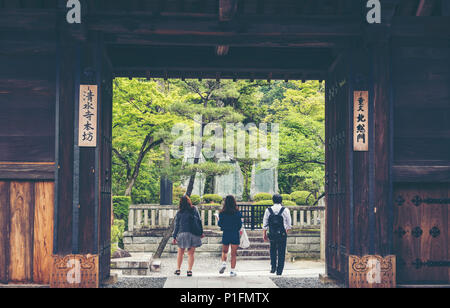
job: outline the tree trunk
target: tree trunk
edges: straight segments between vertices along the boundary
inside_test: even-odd
[[[158,259],[160,258],[174,230],[175,223],[175,219],[171,219],[171,221],[168,228],[165,231],[163,235],[163,237],[153,257],[154,259]]]
[[[131,196],[132,189],[135,183],[135,178],[131,178],[128,183],[127,186],[126,190],[125,191],[125,196]]]
[[[155,253],[153,258],[156,259],[160,258],[172,234],[174,230],[175,223],[175,219],[172,219],[168,228],[165,232],[164,231],[163,237]],[[194,187],[195,179],[196,174],[194,172],[194,174],[190,176],[189,181],[188,187],[187,188],[186,195],[190,197],[192,193]],[[197,145],[196,148],[196,156],[195,154],[193,165],[198,164],[201,152],[201,146]],[[203,133],[203,126],[202,128],[202,135]]]

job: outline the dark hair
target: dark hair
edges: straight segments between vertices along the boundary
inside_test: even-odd
[[[277,194],[273,195],[272,199],[274,204],[281,204],[283,199],[281,195]]]
[[[190,211],[194,209],[194,207],[190,198],[186,195],[180,198],[179,206],[179,210],[182,211]]]
[[[238,207],[235,199],[234,196],[230,195],[229,195],[225,197],[223,208],[221,211],[221,213],[229,214],[231,215],[239,211],[239,209]]]

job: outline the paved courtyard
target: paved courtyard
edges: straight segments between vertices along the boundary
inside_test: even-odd
[[[270,264],[268,260],[238,260],[236,269],[237,273],[237,277],[230,277],[229,272],[229,262],[226,272],[222,275],[217,272],[221,263],[220,258],[197,256],[193,270],[193,277],[186,277],[187,265],[187,258],[183,263],[181,276],[175,276],[174,272],[176,268],[176,258],[172,257],[162,258],[161,270],[158,272],[152,272],[147,276],[143,277],[135,276],[126,276],[119,274],[119,283],[110,287],[118,287],[181,288],[271,288],[286,287],[291,288],[302,287],[306,288],[329,287],[337,287],[334,285],[322,285],[318,279],[319,275],[325,273],[325,264],[321,261],[313,261],[305,260],[293,262],[286,262],[284,273],[281,277],[270,273]],[[144,259],[146,255],[133,255],[133,258]]]

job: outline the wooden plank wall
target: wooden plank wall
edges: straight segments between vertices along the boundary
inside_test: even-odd
[[[441,41],[441,46],[414,46],[413,44],[397,43],[394,50],[394,66],[393,64],[395,89],[394,134],[394,178],[396,182],[450,182],[450,46]]]
[[[3,31],[0,53],[0,103],[2,109],[0,116],[0,283],[27,283],[48,284],[50,276],[51,256],[53,248],[54,196],[55,158],[55,105],[56,97],[55,82],[56,70],[55,51],[52,44],[36,41],[34,37],[46,36],[44,32],[37,33],[41,25],[36,21],[36,27],[26,31],[17,24],[13,24]],[[21,1],[7,1],[4,7],[13,8]]]
[[[45,284],[49,283],[52,260],[53,238],[53,230],[54,186],[53,182],[45,181],[32,182],[28,181],[1,181],[0,186],[0,279],[0,283],[30,283]]]
[[[44,55],[35,55],[31,56],[21,55],[0,55],[0,63],[4,63],[0,72],[0,104],[3,110],[0,114],[0,162],[54,162],[54,146],[55,142],[54,111],[55,94],[54,87],[55,64],[54,56]]]

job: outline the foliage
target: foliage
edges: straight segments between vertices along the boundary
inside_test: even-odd
[[[178,205],[180,200],[184,195],[186,191],[185,190],[185,189],[180,186],[173,185],[173,194],[172,199],[173,197],[173,203],[174,205]]]
[[[217,163],[217,159],[207,159],[205,163],[187,164],[181,159],[171,157],[167,158],[167,150],[175,137],[169,134],[174,123],[184,123],[190,127],[193,126],[193,115],[197,114],[203,117],[202,125],[212,121],[216,122],[223,126],[228,122],[234,123],[241,122],[245,125],[249,123],[280,123],[280,137],[278,169],[278,185],[284,201],[289,201],[289,194],[295,191],[307,191],[310,196],[307,202],[312,204],[324,190],[325,156],[324,131],[325,123],[324,84],[317,81],[292,81],[288,82],[276,81],[269,83],[262,81],[251,82],[244,80],[234,81],[196,80],[154,80],[117,78],[114,82],[113,133],[113,157],[112,176],[113,194],[131,196],[133,203],[159,203],[159,193],[160,177],[166,177],[174,182],[173,201],[177,205],[180,197],[187,192],[180,187],[182,179],[201,172],[208,179],[207,192],[212,193],[214,189],[214,176],[229,173],[230,165]],[[244,177],[244,199],[248,201],[252,166],[259,159],[245,158],[234,158],[240,164]],[[203,141],[214,140],[214,137],[204,137]],[[223,200],[216,199],[215,203],[219,203]],[[250,147],[246,144],[246,153]]]
[[[291,201],[292,199],[291,195],[289,194],[281,194],[283,201],[283,202],[287,201]]]
[[[268,205],[272,206],[273,205],[273,201],[271,200],[261,200],[256,202],[253,204],[258,205],[266,206]]]
[[[198,195],[191,195],[190,198],[192,202],[193,205],[199,205],[201,201],[201,197]]]
[[[203,206],[220,207],[223,205],[219,203],[204,203],[206,204],[200,204]]]
[[[282,205],[285,206],[294,206],[298,205],[294,202],[289,200],[286,200],[282,202]]]
[[[272,195],[268,193],[257,193],[259,194],[255,194],[254,199],[254,201],[259,202],[257,201],[268,200],[272,200]]]
[[[127,196],[112,196],[113,204],[114,220],[123,220],[126,227],[127,225],[128,227],[128,221],[129,207],[131,204],[131,197]]]
[[[256,205],[269,206],[267,205],[271,206],[273,205],[273,201],[271,200],[264,200],[253,203]],[[295,202],[287,200],[282,202],[282,206],[296,206]]]
[[[125,220],[115,219],[113,224],[111,227],[111,255],[116,251],[118,247],[123,248],[123,234],[125,230]]]
[[[296,191],[292,193],[291,194],[292,200],[298,205],[313,205],[315,200],[314,199],[310,192],[306,191]]]
[[[223,199],[220,195],[214,194],[205,194],[202,199],[204,203],[208,204],[209,203],[221,203]]]

